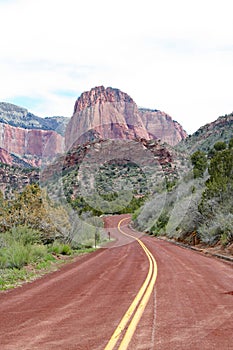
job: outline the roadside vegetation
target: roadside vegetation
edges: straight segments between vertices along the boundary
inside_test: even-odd
[[[183,178],[178,180],[175,186],[170,190],[158,192],[136,212],[133,216],[135,226],[141,230],[145,230],[153,235],[165,235],[171,238],[193,244],[201,242],[211,246],[220,244],[224,247],[229,247],[233,242],[233,209],[232,205],[233,191],[233,138],[228,142],[218,141],[208,151],[208,153],[198,150],[191,155],[191,161],[193,166],[192,170],[184,174]]]
[[[45,191],[40,188],[38,184],[33,184],[25,187],[22,192],[15,192],[11,199],[5,199],[2,193],[0,193],[0,290],[8,289],[16,284],[20,281],[29,280],[35,276],[56,267],[60,262],[84,252],[89,252],[94,250],[96,245],[104,241],[105,239],[102,220],[85,213],[85,218],[80,219],[74,214],[72,210],[68,210],[65,206],[50,200]]]
[[[65,261],[70,261],[71,258],[85,252],[90,252],[95,249],[90,246],[74,246],[68,243],[63,243],[59,240],[55,240],[51,243],[45,244],[43,240],[43,236],[40,231],[24,226],[17,226],[6,232],[0,234],[0,290],[5,290],[13,287],[25,281],[28,281],[49,271],[56,269],[59,265]]]

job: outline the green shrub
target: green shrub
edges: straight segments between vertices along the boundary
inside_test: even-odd
[[[26,226],[17,226],[19,227],[14,227],[9,231],[9,235],[13,241],[14,240],[20,242],[24,245],[32,244],[30,245],[41,243],[41,233],[38,231],[30,228]]]
[[[51,253],[47,253],[45,257],[44,258],[45,261],[51,261],[51,262],[56,260],[56,259]]]
[[[47,254],[47,247],[43,245],[33,245],[35,246],[31,246],[30,257],[30,262],[34,262],[39,261],[43,259],[44,259]]]
[[[70,255],[71,255],[72,251],[72,250],[69,244],[63,244],[57,241],[56,241],[48,248],[49,252],[57,254]]]
[[[220,240],[222,245],[225,246],[228,244],[228,236],[226,232],[222,233],[224,234],[221,234]]]
[[[61,253],[62,245],[62,244],[56,241],[54,241],[52,245],[48,248],[48,250],[50,253],[59,254]]]
[[[217,151],[221,151],[225,149],[226,149],[226,143],[222,141],[219,141],[214,144],[214,149]]]
[[[68,244],[64,244],[62,247],[61,254],[66,255],[71,255],[72,254],[72,250],[70,246]]]
[[[1,253],[0,260],[0,265],[4,268],[20,268],[27,264],[30,260],[30,248],[29,246],[25,246],[21,243],[17,242],[12,242],[12,244],[8,247],[3,249]]]
[[[4,269],[7,265],[7,257],[4,250],[1,250],[0,253],[0,269]]]

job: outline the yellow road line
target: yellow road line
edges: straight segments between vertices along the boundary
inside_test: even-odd
[[[107,345],[104,350],[113,350],[122,333],[125,329],[133,314],[135,312],[133,317],[123,338],[119,347],[120,350],[126,350],[130,342],[138,324],[148,302],[154,286],[157,276],[157,265],[155,260],[152,254],[141,240],[135,237],[124,232],[120,227],[122,222],[129,218],[125,218],[120,220],[118,224],[118,230],[123,234],[130,237],[135,239],[139,243],[146,254],[148,258],[149,262],[149,270],[146,278],[143,284],[135,298],[118,325]]]

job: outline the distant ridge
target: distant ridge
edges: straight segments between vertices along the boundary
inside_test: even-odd
[[[31,113],[26,109],[22,107],[9,103],[4,102],[0,102],[0,122],[3,123],[8,124],[12,126],[19,127],[27,129],[53,130],[63,135],[65,130],[66,125],[68,122],[68,118],[60,116],[49,117],[41,118]]]
[[[184,152],[192,153],[198,150],[203,150],[201,151],[207,152],[212,149],[216,142],[221,141],[228,143],[233,136],[233,111],[232,113],[224,116],[220,116],[218,119],[199,128],[195,133],[191,135],[187,138],[179,143],[176,148],[181,151],[186,151]]]

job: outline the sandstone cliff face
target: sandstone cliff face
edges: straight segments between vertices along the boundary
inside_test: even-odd
[[[93,88],[90,92],[84,92],[76,102],[73,115],[66,129],[65,140],[66,149],[68,149],[75,144],[93,140],[96,138],[105,139],[134,139],[135,137],[148,139],[149,137],[148,133],[143,124],[136,105],[131,97],[117,89],[100,87]]]
[[[13,159],[11,155],[4,149],[0,148],[0,163],[2,163],[12,165],[13,163]]]
[[[156,139],[157,138],[161,140],[161,142],[165,142],[172,146],[175,145],[188,136],[186,132],[179,123],[175,121],[167,114],[163,112],[157,110],[143,109],[139,109],[139,113],[146,129],[152,138]]]
[[[63,117],[40,118],[27,111],[27,109],[8,103],[0,102],[0,148],[2,148],[2,156],[0,156],[1,162],[8,164],[17,165],[23,167],[28,167],[32,166],[37,167],[41,166],[42,162],[46,162],[50,159],[63,152],[64,148],[64,132],[68,119]]]
[[[146,110],[143,109],[139,110],[136,104],[129,95],[119,90],[109,87],[105,89],[102,85],[91,90],[88,92],[84,92],[78,99],[75,104],[73,116],[67,126],[65,136],[65,144],[66,150],[72,148],[75,144],[79,144],[96,139],[124,139],[128,140],[139,139],[159,139],[164,142],[174,145],[187,135],[180,125],[163,112]]]
[[[17,127],[12,126],[8,124],[0,123],[0,147],[5,150],[9,153],[20,157],[27,162],[33,166],[40,166],[43,158],[53,157],[58,154],[63,152],[63,137],[54,131],[50,130],[25,129]]]

